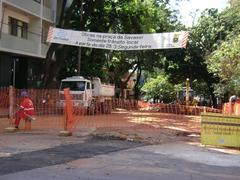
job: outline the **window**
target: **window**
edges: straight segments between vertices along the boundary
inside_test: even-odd
[[[42,30],[41,37],[42,35],[42,43],[46,43],[45,44],[47,43],[47,39],[48,35],[49,26],[45,25],[43,25]]]
[[[9,34],[13,35],[18,37],[27,39],[28,31],[28,25],[27,23],[11,17],[9,17]]]
[[[85,81],[63,81],[61,85],[61,90],[64,90],[64,88],[70,88],[71,91],[85,91]]]
[[[35,2],[40,3],[41,3],[41,0],[34,0]]]
[[[90,89],[90,83],[88,81],[87,85],[87,89]]]
[[[42,43],[46,43],[47,37],[47,32],[43,26],[42,30],[42,34],[41,32],[42,38],[41,36],[42,42]]]

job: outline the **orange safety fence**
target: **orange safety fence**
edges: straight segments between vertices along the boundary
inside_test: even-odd
[[[1,87],[0,90],[0,117],[2,117],[7,116],[9,112],[8,113],[9,101],[9,88],[5,87]]]
[[[238,102],[234,103],[228,102],[229,103],[224,103],[223,108],[223,113],[226,114],[240,115],[240,103]]]
[[[53,115],[60,114],[63,112],[63,108],[59,106],[59,93],[57,89],[28,89],[27,91],[29,96],[33,102],[36,112],[37,115]],[[16,105],[19,105],[20,103],[20,95],[23,90],[21,89],[16,89],[15,92]]]
[[[138,107],[141,108],[146,108],[150,107],[150,103],[142,101],[138,101]]]
[[[231,114],[232,109],[233,107],[232,103],[224,103],[223,108],[223,113],[226,114]]]
[[[235,115],[240,115],[240,103],[235,103],[234,107],[234,111]]]
[[[36,120],[31,122],[31,127],[32,131],[51,132],[55,133],[60,131],[66,129],[74,133],[81,131],[81,128],[108,129],[131,128],[133,133],[139,129],[147,129],[151,130],[161,128],[167,128],[175,131],[177,128],[185,129],[189,123],[197,123],[192,126],[187,128],[194,128],[199,127],[199,113],[205,111],[210,112],[214,111],[221,112],[221,110],[217,110],[212,108],[202,107],[184,106],[171,104],[155,104],[151,105],[148,103],[134,100],[120,99],[116,98],[110,99],[91,99],[87,102],[80,101],[85,98],[85,94],[61,94],[58,89],[27,89],[29,96],[32,100],[36,111]],[[0,106],[6,108],[9,112],[9,95],[8,88],[0,91],[1,96],[4,102]],[[15,89],[14,94],[14,112],[17,112],[17,105],[20,104],[20,95],[22,90],[19,89]],[[6,117],[0,119],[0,131],[9,126],[12,122],[9,123],[9,119]],[[24,129],[24,121],[21,121],[20,130]]]
[[[1,99],[0,103],[0,107],[7,107],[9,104],[9,88],[5,87],[0,87],[0,101]]]
[[[96,100],[92,101],[88,107],[78,101],[75,101],[83,98],[81,94],[79,95],[74,94],[72,95],[65,95],[60,93],[58,89],[26,89],[27,92],[30,98],[33,102],[36,114],[36,121],[31,121],[31,129],[35,130],[44,131],[50,131],[54,132],[57,130],[59,131],[65,129],[66,119],[67,121],[67,130],[72,131],[76,128],[78,122],[82,120],[82,116],[86,117],[89,116],[93,117],[104,115],[108,115],[117,109],[136,110],[137,108],[137,101],[133,100],[117,99],[109,99],[104,101],[104,102]],[[14,118],[9,120],[9,111],[10,107],[9,100],[9,88],[3,88],[0,90],[1,98],[1,107],[5,109],[0,109],[0,113],[5,112],[0,121],[0,130],[10,126],[14,126]],[[18,111],[19,105],[21,101],[20,94],[24,89],[13,89],[13,116]],[[21,121],[20,125],[20,129],[24,129],[24,121]],[[67,106],[71,101],[73,105],[73,108]]]
[[[154,104],[150,104],[148,108],[147,109],[151,111],[154,111],[163,113],[167,113],[181,115],[190,115],[199,116],[202,112],[206,112],[221,113],[222,111],[223,110],[208,107],[200,106],[189,106],[177,104],[168,104],[160,103],[156,103]]]
[[[36,121],[32,121],[32,129],[37,130],[45,130],[50,131],[61,130],[63,127],[63,119],[64,121],[63,112],[63,107],[59,107],[59,91],[56,89],[29,89],[25,90],[28,92],[30,98],[33,102],[36,114],[35,117],[36,117]],[[22,90],[23,92],[23,89],[13,89],[13,104],[11,105],[13,113],[13,119],[9,119],[10,115],[10,99],[9,101],[10,88],[0,88],[0,118],[1,116],[0,123],[0,131],[7,127],[15,125],[14,124],[14,119],[15,115],[19,108],[20,100],[21,102],[20,96]],[[20,129],[23,129],[25,125],[24,124],[24,120],[22,120],[20,124]]]

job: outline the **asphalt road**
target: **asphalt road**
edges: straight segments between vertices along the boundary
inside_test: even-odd
[[[0,180],[7,180],[11,179],[24,180],[30,180],[34,179],[39,180],[51,179],[64,180],[73,180],[77,179],[86,180],[109,180],[107,179],[119,180],[175,180],[240,180],[240,155],[229,154],[208,150],[202,147],[195,146],[184,143],[177,143],[149,146],[139,143],[135,143],[127,141],[95,139],[90,139],[82,143],[69,144],[38,150],[14,154],[8,157],[0,157]]]

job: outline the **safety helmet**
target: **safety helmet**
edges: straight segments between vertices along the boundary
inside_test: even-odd
[[[20,95],[22,97],[28,97],[28,93],[26,91],[22,91]]]

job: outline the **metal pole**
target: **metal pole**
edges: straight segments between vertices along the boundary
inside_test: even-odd
[[[9,111],[10,125],[13,125],[14,113],[14,88],[15,87],[11,86],[9,88]]]
[[[81,63],[81,47],[79,47],[78,50],[78,58],[77,71],[77,75],[80,75]]]
[[[81,65],[81,47],[79,47],[78,50],[78,56],[77,71],[77,75],[80,75]],[[80,22],[82,22],[83,16],[83,0],[81,0],[81,4],[80,15]]]
[[[190,88],[189,79],[188,77],[186,80],[186,105],[189,106],[189,92]]]
[[[14,62],[13,67],[13,87],[15,87],[16,75],[16,59],[14,57],[13,62],[14,60],[13,64]]]

